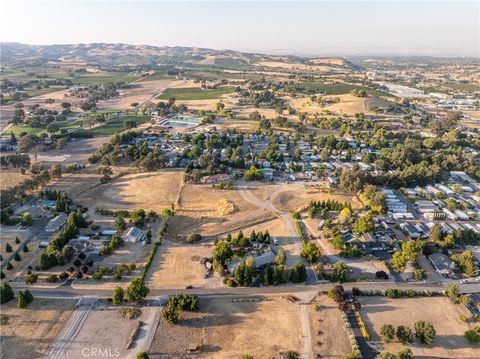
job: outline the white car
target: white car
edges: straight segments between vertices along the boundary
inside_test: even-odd
[[[279,245],[279,242],[277,238],[273,238],[273,240],[272,240],[274,245]]]
[[[480,276],[479,276],[475,278],[475,281],[480,281]]]
[[[469,282],[468,281],[467,279],[463,279],[459,281],[461,282],[460,283],[464,284]]]

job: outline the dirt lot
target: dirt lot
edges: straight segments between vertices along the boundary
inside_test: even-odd
[[[230,299],[215,299],[201,300],[199,312],[193,313],[183,312],[177,325],[173,326],[163,323],[159,325],[149,352],[151,358],[162,358],[197,357],[198,354],[189,356],[187,351],[189,344],[201,345],[200,356],[207,358],[237,358],[246,353],[250,354],[257,358],[263,358],[278,357],[283,351],[294,350],[301,352],[302,346],[301,331],[298,305],[281,298],[273,298],[268,301],[256,301],[234,302]]]
[[[341,358],[351,353],[352,351],[349,338],[344,326],[343,320],[335,302],[325,296],[318,296],[308,309],[311,326],[311,331],[313,346],[313,354],[320,354],[322,358]]]
[[[272,68],[279,68],[289,70],[303,70],[312,71],[331,72],[344,73],[348,72],[347,70],[335,67],[324,65],[307,65],[300,63],[289,63],[273,61],[262,61],[255,64],[256,66],[260,66]]]
[[[416,320],[423,320],[431,323],[436,331],[436,338],[430,348],[417,343],[411,346],[414,356],[454,358],[480,358],[480,349],[472,347],[464,337],[464,333],[472,324],[462,322],[458,317],[462,314],[470,318],[470,314],[464,306],[450,303],[448,299],[443,297],[421,298],[408,298],[391,300],[383,297],[361,297],[362,308],[361,312],[367,327],[372,336],[372,340],[380,340],[379,335],[380,329],[383,324],[391,324],[396,327],[400,325],[407,325],[412,328]],[[392,353],[401,349],[402,345],[398,341],[385,345],[385,349]]]
[[[132,88],[119,90],[120,96],[112,98],[106,101],[103,101],[98,104],[99,109],[126,109],[131,108],[130,104],[135,102],[140,104],[148,100],[166,88],[182,85],[182,88],[185,81],[168,79],[158,79],[160,80],[144,81],[139,81],[131,84]]]
[[[100,136],[97,137],[69,142],[65,148],[59,150],[57,149],[49,150],[38,154],[35,162],[37,163],[42,162],[48,164],[61,163],[59,164],[65,165],[73,163],[85,163],[91,155],[103,144],[108,141],[110,136]]]
[[[53,342],[59,332],[70,316],[75,306],[76,301],[68,300],[63,300],[41,299],[37,298],[25,309],[19,309],[15,308],[17,300],[13,300],[6,304],[2,305],[2,315],[7,315],[9,319],[8,324],[0,326],[1,334],[1,358],[9,359],[40,358],[44,357],[50,344]]]
[[[72,358],[83,358],[82,349],[86,347],[93,348],[110,349],[110,357],[125,358],[133,357],[131,352],[136,351],[134,346],[131,350],[126,350],[126,344],[138,321],[149,322],[153,312],[151,308],[145,307],[141,308],[141,316],[135,319],[126,319],[122,318],[119,312],[119,307],[99,307],[90,311],[84,323],[66,353],[67,357]],[[145,329],[142,328],[136,338],[145,337]],[[116,352],[120,354],[115,356]]]
[[[158,249],[147,279],[147,286],[154,288],[184,288],[188,285],[195,287],[215,287],[222,286],[221,278],[216,275],[206,278],[204,277],[207,271],[204,265],[200,264],[201,258],[212,256],[213,246],[209,245],[187,245],[179,244],[166,240],[164,240]]]

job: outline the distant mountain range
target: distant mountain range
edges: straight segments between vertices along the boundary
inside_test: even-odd
[[[222,65],[226,67],[240,68],[259,61],[270,60],[292,62],[309,62],[307,58],[295,56],[276,56],[264,54],[247,53],[230,50],[216,50],[205,48],[157,46],[143,45],[113,44],[103,43],[54,45],[31,45],[9,42],[0,43],[1,49],[1,59],[3,64],[23,64],[43,62],[51,62],[80,63],[105,66],[128,65],[137,65],[153,63],[174,64]],[[344,59],[340,59],[340,67],[350,68],[352,65]]]

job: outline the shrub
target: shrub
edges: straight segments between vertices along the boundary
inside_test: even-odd
[[[434,328],[431,324],[424,321],[417,321],[414,325],[415,331],[415,335],[419,340],[422,344],[429,345],[433,342],[434,338],[435,338],[436,332]]]
[[[397,327],[396,332],[396,336],[399,341],[404,344],[411,343],[415,340],[415,335],[413,331],[409,328],[405,326],[402,325]]]
[[[59,279],[57,275],[56,274],[52,274],[50,275],[46,278],[47,282],[53,283],[58,281]]]
[[[478,331],[471,329],[472,330],[467,330],[464,334],[465,338],[467,339],[470,344],[476,344],[480,343],[480,335]]]
[[[0,288],[0,304],[4,304],[8,302],[14,298],[14,293],[12,289],[8,283],[3,283],[3,284]]]
[[[395,335],[395,329],[392,325],[388,324],[386,324],[382,326],[380,331],[380,335],[383,341],[387,342],[386,343],[390,342],[394,339]]]
[[[18,308],[26,308],[27,304],[27,303],[26,299],[24,295],[20,290],[18,293],[17,305],[15,306]]]
[[[26,275],[24,280],[26,284],[32,284],[36,283],[38,279],[38,275],[34,274],[28,274],[30,275]]]
[[[200,241],[202,238],[202,236],[198,233],[192,233],[186,238],[187,242],[191,243]]]

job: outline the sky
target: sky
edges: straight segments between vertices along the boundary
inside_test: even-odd
[[[211,2],[191,1],[51,1],[0,0],[0,41],[33,44],[64,44],[97,42],[177,46],[188,46],[281,54],[318,55],[406,55],[467,56],[480,57],[480,1],[338,1],[215,1]]]

